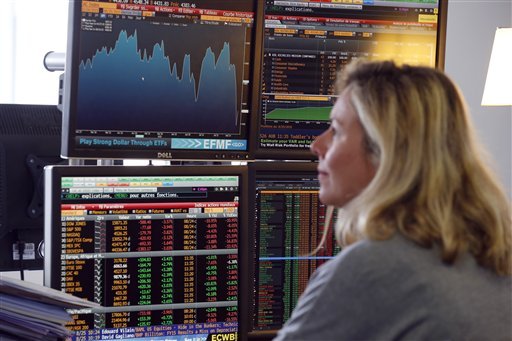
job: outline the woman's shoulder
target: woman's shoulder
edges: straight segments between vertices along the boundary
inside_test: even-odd
[[[468,253],[460,254],[455,264],[447,264],[442,260],[440,246],[423,247],[401,235],[397,233],[392,237],[386,240],[377,240],[363,239],[343,249],[328,265],[323,271],[331,276],[338,276],[349,273],[353,280],[362,279],[366,283],[371,283],[370,279],[374,279],[373,283],[379,282],[380,285],[388,283],[392,286],[399,282],[403,285],[416,286],[420,285],[426,287],[428,292],[446,292],[460,287],[462,279],[471,279],[470,283],[479,283],[483,287],[499,288],[511,285],[512,276],[499,276],[491,271],[479,265],[474,257]]]
[[[377,270],[385,268],[389,266],[394,268],[398,265],[403,266],[411,263],[411,258],[416,261],[423,258],[430,258],[432,254],[437,251],[421,247],[397,233],[389,239],[383,240],[379,240],[363,239],[352,244],[344,248],[333,260],[331,266],[354,267],[359,268],[360,265],[364,265],[364,268],[374,270],[371,264],[376,264]]]
[[[429,248],[421,246],[397,233],[389,239],[383,240],[377,240],[363,239],[345,248],[329,262],[325,264],[325,268],[320,267],[318,275],[335,282],[342,280],[348,273],[353,284],[361,282],[367,286],[377,282],[379,286],[388,285],[393,288],[397,283],[414,286],[425,285],[435,279],[441,279],[445,276],[454,276],[454,269],[459,273],[465,271],[468,275],[480,269],[472,257],[468,255],[461,257],[461,261],[453,267],[443,263],[439,248],[435,245]]]

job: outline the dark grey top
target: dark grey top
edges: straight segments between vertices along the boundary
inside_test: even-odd
[[[498,277],[492,272],[477,265],[473,257],[465,254],[452,267],[441,262],[438,248],[425,249],[398,235],[386,241],[360,241],[346,248],[333,259],[321,266],[313,275],[290,318],[274,340],[479,340],[512,340],[512,277]]]

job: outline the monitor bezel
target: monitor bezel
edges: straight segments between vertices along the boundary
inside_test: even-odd
[[[78,148],[74,140],[76,134],[75,130],[78,77],[79,54],[81,35],[80,25],[81,19],[81,9],[83,0],[70,1],[68,12],[68,30],[65,67],[65,71],[63,79],[62,104],[63,117],[62,124],[61,156],[66,159],[107,159],[111,160],[134,159],[156,159],[171,160],[232,161],[250,161],[254,159],[254,139],[252,135],[255,130],[256,116],[252,111],[254,99],[254,85],[250,84],[247,95],[249,113],[246,126],[246,138],[247,147],[246,151],[238,150],[216,150],[182,149],[144,150],[136,149],[116,149]],[[254,16],[251,41],[251,60],[257,60],[257,51],[255,47],[256,36],[258,29],[256,25],[256,14],[260,5],[259,0],[247,0],[252,1]],[[251,63],[249,70],[249,75],[251,82],[256,76],[255,63]]]
[[[60,270],[55,265],[60,263],[60,248],[53,246],[62,244],[59,237],[61,221],[60,208],[60,199],[61,193],[60,178],[70,176],[182,176],[223,175],[240,177],[239,231],[238,276],[239,280],[238,321],[238,333],[240,337],[247,335],[248,321],[248,304],[250,300],[249,293],[248,271],[250,267],[249,260],[250,236],[248,232],[248,167],[243,165],[214,165],[204,166],[200,165],[186,166],[97,166],[93,165],[77,166],[62,166],[61,165],[44,167],[45,196],[44,242],[44,270],[43,277],[44,285],[61,291],[60,281]]]

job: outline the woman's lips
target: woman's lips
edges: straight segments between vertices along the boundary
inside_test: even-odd
[[[321,169],[317,169],[318,175],[319,178],[324,177],[325,177],[329,174],[327,172]]]

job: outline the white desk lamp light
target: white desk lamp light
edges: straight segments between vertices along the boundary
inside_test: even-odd
[[[501,106],[512,105],[512,28],[497,28],[495,35],[488,71],[481,105],[486,106]]]

